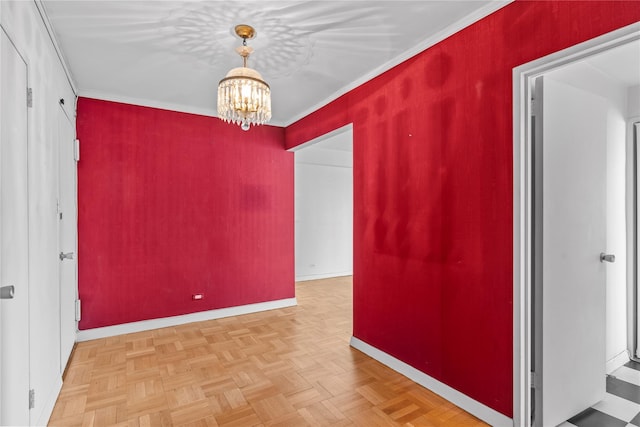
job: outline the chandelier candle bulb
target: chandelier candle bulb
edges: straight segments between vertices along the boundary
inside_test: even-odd
[[[239,124],[244,131],[248,130],[251,125],[261,125],[271,120],[271,107],[270,88],[257,71],[247,67],[248,56],[253,52],[252,48],[246,45],[246,40],[255,37],[256,31],[249,25],[236,25],[235,30],[236,34],[243,39],[243,45],[235,50],[243,59],[243,67],[233,68],[219,83],[217,108],[219,118],[228,123]]]

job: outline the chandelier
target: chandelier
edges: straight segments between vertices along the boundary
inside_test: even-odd
[[[247,39],[255,38],[256,32],[250,25],[236,25],[235,32],[243,41],[243,46],[236,48],[237,53],[243,58],[243,66],[231,69],[223,79],[219,82],[217,108],[219,118],[228,123],[239,124],[244,131],[249,130],[251,125],[260,125],[269,121],[271,117],[271,107],[270,88],[257,71],[247,67],[247,60],[253,49],[247,45]]]

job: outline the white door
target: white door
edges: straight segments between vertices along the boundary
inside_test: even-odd
[[[600,260],[600,254],[606,251],[606,149],[607,108],[605,99],[546,77],[536,80],[536,109],[541,108],[535,116],[541,131],[536,132],[536,168],[537,174],[536,191],[542,190],[542,206],[537,196],[536,227],[538,231],[536,245],[536,282],[541,285],[541,294],[537,294],[536,321],[542,332],[537,338],[536,371],[541,381],[542,393],[541,401],[536,401],[535,420],[538,426],[556,426],[601,400],[605,393],[605,271],[607,263]]]
[[[15,286],[14,299],[0,299],[2,307],[0,327],[2,343],[1,368],[1,404],[0,425],[29,425],[29,329],[28,246],[28,198],[27,173],[27,65],[4,32],[0,28],[1,48],[0,74],[1,78],[1,106],[2,120],[0,144],[1,158],[0,197],[1,203],[0,220],[1,234],[0,251],[1,269],[0,286]]]
[[[59,283],[60,289],[60,325],[61,329],[60,346],[60,373],[64,371],[75,341],[77,329],[75,311],[75,303],[77,296],[77,234],[76,221],[77,215],[75,143],[75,134],[74,129],[63,108],[60,106],[58,115],[59,179],[59,229],[60,271]]]

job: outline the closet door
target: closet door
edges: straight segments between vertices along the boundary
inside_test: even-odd
[[[3,289],[4,298],[0,299],[1,311],[0,327],[1,353],[0,425],[30,425],[29,396],[29,296],[28,271],[28,237],[27,132],[27,65],[4,31],[0,28],[1,57],[0,62],[0,103],[0,234],[0,285]],[[11,299],[8,290],[11,285],[14,291]]]
[[[601,253],[606,253],[606,171],[607,107],[604,99],[548,77],[536,79],[535,109],[536,129],[535,135],[536,237],[535,269],[536,340],[535,370],[540,381],[542,396],[536,403],[536,426],[554,426],[562,423],[602,399],[605,393],[605,331],[606,267],[612,258],[602,258]]]

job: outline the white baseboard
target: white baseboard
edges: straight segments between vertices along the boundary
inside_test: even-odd
[[[361,351],[376,360],[444,398],[466,411],[494,427],[512,427],[514,423],[512,419],[477,401],[407,364],[372,346],[352,336],[350,343],[351,346]]]
[[[154,329],[175,326],[188,323],[222,318],[288,307],[296,306],[297,302],[296,298],[285,299],[252,304],[193,313],[182,315],[148,320],[105,327],[83,330],[78,331],[76,341],[79,342],[119,335],[144,331]]]
[[[606,362],[606,374],[610,374],[617,369],[625,364],[630,361],[629,355],[626,350],[615,356]]]
[[[347,272],[327,273],[322,274],[304,275],[295,277],[296,282],[304,281],[317,280],[329,278],[349,276],[353,275],[352,270]]]
[[[63,383],[61,377],[58,377],[51,391],[48,396],[44,397],[36,395],[35,398],[35,408],[39,408],[43,401],[44,403],[41,410],[37,420],[34,424],[32,421],[32,425],[39,426],[44,426],[48,425],[49,420],[54,409],[54,407],[62,387]]]

